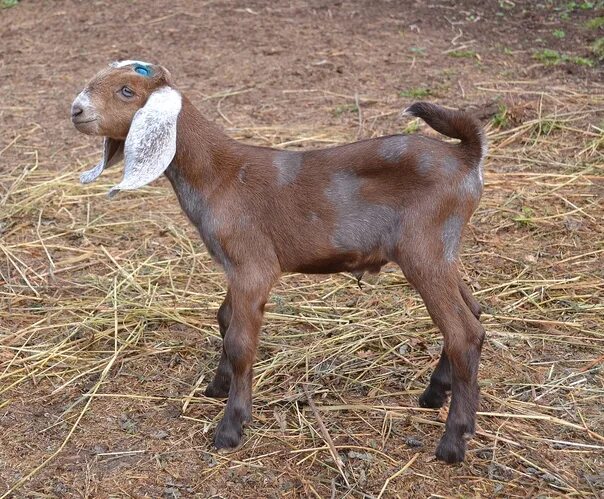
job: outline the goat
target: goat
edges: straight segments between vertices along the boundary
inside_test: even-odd
[[[297,152],[247,145],[228,137],[218,126],[208,121],[174,85],[170,73],[161,66],[139,61],[120,61],[100,71],[76,98],[71,109],[72,122],[80,132],[104,137],[103,160],[80,178],[83,184],[95,180],[104,169],[124,159],[124,179],[109,191],[109,196],[146,185],[165,173],[186,215],[195,226],[212,258],[223,267],[229,287],[217,316],[223,347],[216,373],[204,392],[207,397],[229,398],[213,441],[217,449],[234,449],[241,444],[244,427],[252,418],[252,371],[265,304],[271,289],[283,272],[315,273],[378,272],[387,262],[395,262],[421,296],[432,319],[445,338],[442,353],[428,385],[418,401],[422,407],[441,408],[451,390],[452,396],[445,431],[436,449],[436,457],[450,464],[464,460],[467,439],[473,435],[479,398],[478,367],[485,332],[478,319],[482,308],[460,276],[456,262],[463,229],[478,205],[483,191],[482,166],[488,146],[480,124],[471,115],[424,102],[413,103],[406,112],[427,122],[434,130],[461,141],[455,144],[420,135],[391,135],[329,148]]]

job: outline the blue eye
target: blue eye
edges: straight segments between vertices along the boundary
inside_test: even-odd
[[[139,74],[143,76],[149,76],[151,73],[150,69],[146,67],[142,66],[139,65],[134,68],[134,71]]]

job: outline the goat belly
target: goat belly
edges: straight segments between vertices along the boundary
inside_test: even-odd
[[[303,263],[290,270],[294,272],[313,274],[327,274],[343,272],[352,272],[356,274],[362,274],[366,272],[376,274],[380,272],[382,266],[386,264],[387,260],[382,259],[378,260],[370,258],[365,258],[361,255],[355,254],[354,255],[338,256],[315,260]],[[283,269],[289,272],[290,269]]]

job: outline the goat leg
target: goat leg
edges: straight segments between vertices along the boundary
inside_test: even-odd
[[[221,449],[233,449],[240,445],[243,434],[243,426],[252,420],[252,386],[253,366],[263,315],[264,306],[273,283],[262,282],[262,276],[257,275],[237,277],[233,280],[230,290],[232,314],[223,342],[224,352],[232,370],[232,375],[226,408],[223,418],[218,426],[214,441],[216,448]],[[250,285],[253,280],[257,280],[256,284]]]
[[[204,393],[206,397],[219,398],[224,398],[228,397],[232,375],[232,368],[223,344],[221,353],[221,357],[214,378],[208,385]],[[230,291],[228,291],[225,298],[218,311],[217,318],[220,332],[223,342],[231,320],[232,311],[231,302]]]

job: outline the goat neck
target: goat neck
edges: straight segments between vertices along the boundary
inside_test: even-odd
[[[180,198],[179,190],[183,181],[206,198],[222,183],[233,175],[237,168],[236,142],[223,133],[217,125],[205,119],[202,115],[184,95],[182,101],[182,108],[178,120],[176,153],[170,166],[165,172]]]

